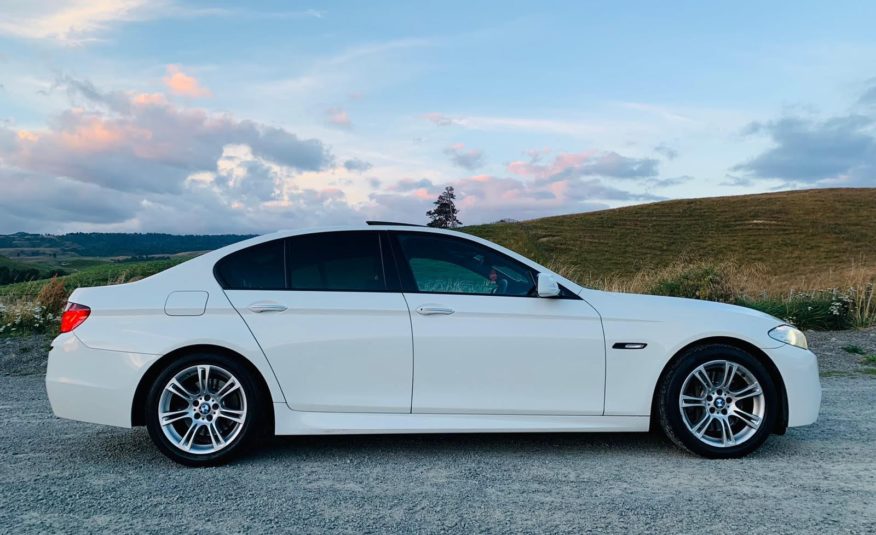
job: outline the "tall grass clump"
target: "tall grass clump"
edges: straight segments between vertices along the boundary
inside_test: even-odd
[[[50,312],[37,303],[26,301],[19,301],[11,303],[0,303],[0,337],[6,337],[42,333],[53,333],[58,331],[60,323],[60,314]]]
[[[837,286],[817,286],[828,281],[808,281],[806,289],[789,288],[769,275],[761,264],[742,265],[734,262],[713,262],[681,259],[675,263],[661,268],[642,270],[630,276],[596,277],[584,275],[577,268],[556,263],[550,265],[552,270],[587,287],[605,290],[708,300],[729,303],[760,310],[804,329],[835,330],[876,326],[876,271],[858,266],[843,271],[839,279],[833,274],[828,282]]]

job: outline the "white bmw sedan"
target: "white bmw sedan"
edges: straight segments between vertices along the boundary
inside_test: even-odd
[[[177,462],[194,466],[220,464],[241,453],[261,435],[500,432],[644,432],[658,427],[679,447],[710,458],[740,457],[758,448],[769,435],[816,421],[821,395],[816,359],[801,332],[773,317],[746,308],[704,301],[603,292],[585,288],[518,254],[487,241],[457,232],[395,224],[372,223],[366,226],[275,233],[241,242],[199,257],[141,281],[114,286],[77,289],[70,298],[49,357],[46,381],[51,406],[58,417],[122,427],[145,426],[159,450]]]

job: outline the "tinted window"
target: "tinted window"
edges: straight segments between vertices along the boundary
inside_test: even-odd
[[[534,296],[535,281],[532,271],[524,265],[488,248],[467,240],[425,233],[399,233],[398,238],[403,254],[406,259],[418,291],[436,293],[488,294],[512,296]]]
[[[217,263],[215,271],[217,278],[224,289],[237,290],[285,290],[284,260],[284,240],[275,240],[269,242],[253,246],[233,253],[225,257]]]
[[[361,291],[384,291],[385,287],[380,251],[379,235],[375,232],[363,231],[354,231],[306,235],[290,238],[287,258],[291,290]]]

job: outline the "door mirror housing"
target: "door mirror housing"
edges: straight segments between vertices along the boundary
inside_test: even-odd
[[[560,295],[560,288],[556,280],[552,275],[545,273],[539,273],[537,277],[537,292],[538,296],[544,298],[555,297]]]

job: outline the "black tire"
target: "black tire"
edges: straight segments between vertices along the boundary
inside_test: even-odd
[[[678,447],[698,455],[709,458],[737,458],[745,456],[759,448],[773,431],[780,407],[780,399],[775,385],[769,373],[761,361],[746,351],[737,347],[723,344],[710,344],[690,349],[674,363],[664,376],[658,388],[657,399],[657,420],[664,434]],[[718,446],[712,445],[698,438],[685,423],[679,403],[682,386],[691,373],[701,366],[717,360],[726,361],[742,366],[751,373],[760,385],[763,396],[763,416],[758,429],[743,442],[736,445]],[[715,410],[711,402],[706,410]],[[738,426],[742,421],[733,420]]]
[[[150,387],[146,398],[144,419],[151,439],[162,453],[177,463],[190,467],[213,466],[225,464],[248,450],[264,428],[265,401],[264,397],[250,371],[236,359],[223,354],[197,353],[186,355],[176,359],[159,374]],[[245,414],[237,432],[227,444],[217,451],[202,453],[193,453],[180,448],[166,436],[159,419],[161,397],[166,385],[178,374],[199,365],[205,365],[230,373],[239,383],[244,396]],[[199,441],[205,440],[206,429],[194,434]],[[187,425],[185,418],[180,425]],[[216,417],[217,427],[220,420]],[[195,419],[189,419],[193,424]]]

